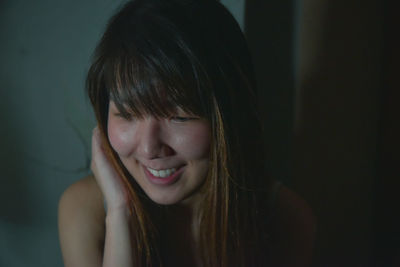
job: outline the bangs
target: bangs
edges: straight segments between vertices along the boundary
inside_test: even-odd
[[[210,91],[205,88],[207,84],[203,82],[208,80],[202,69],[201,65],[188,46],[178,38],[171,38],[167,28],[147,30],[145,36],[140,32],[135,33],[129,32],[120,34],[129,34],[129,38],[108,38],[108,54],[103,54],[103,79],[105,88],[109,94],[109,99],[113,101],[122,115],[132,115],[139,118],[148,115],[159,117],[166,117],[174,115],[179,107],[186,113],[203,117],[208,117],[210,104],[205,100],[210,98],[204,94]],[[126,44],[122,40],[129,40]]]

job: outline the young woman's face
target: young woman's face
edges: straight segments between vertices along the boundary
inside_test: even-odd
[[[112,100],[109,105],[108,122],[108,134],[111,145],[118,154],[123,164],[148,196],[155,202],[159,204],[166,204],[189,203],[197,196],[198,190],[207,176],[209,165],[209,155],[211,135],[209,123],[203,119],[186,114],[182,111],[178,111],[174,117],[157,119],[151,116],[140,119],[134,118],[123,118]]]

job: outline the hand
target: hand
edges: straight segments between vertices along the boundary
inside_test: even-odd
[[[114,210],[125,209],[127,206],[127,192],[124,186],[121,178],[108,159],[103,147],[100,131],[96,126],[93,131],[92,140],[92,152],[91,169],[94,175],[96,180],[100,187],[107,204],[107,214]]]

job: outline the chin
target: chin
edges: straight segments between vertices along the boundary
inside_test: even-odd
[[[190,206],[198,199],[196,191],[192,192],[184,192],[177,190],[178,191],[170,192],[172,191],[166,192],[160,192],[154,191],[148,192],[150,191],[145,192],[148,197],[154,202],[160,205],[175,205],[180,204]]]
[[[154,202],[157,204],[162,205],[173,205],[178,204],[182,202],[182,199],[178,197],[170,196],[172,195],[166,196],[165,196],[158,194],[151,195],[146,193],[149,198]]]

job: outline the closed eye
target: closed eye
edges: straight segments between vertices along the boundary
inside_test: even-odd
[[[114,113],[114,116],[124,119],[124,120],[131,121],[133,118],[132,114],[127,113],[123,113],[118,112]]]
[[[195,120],[197,118],[193,117],[186,117],[178,116],[174,116],[170,118],[171,121],[178,122],[186,122],[191,120]]]

